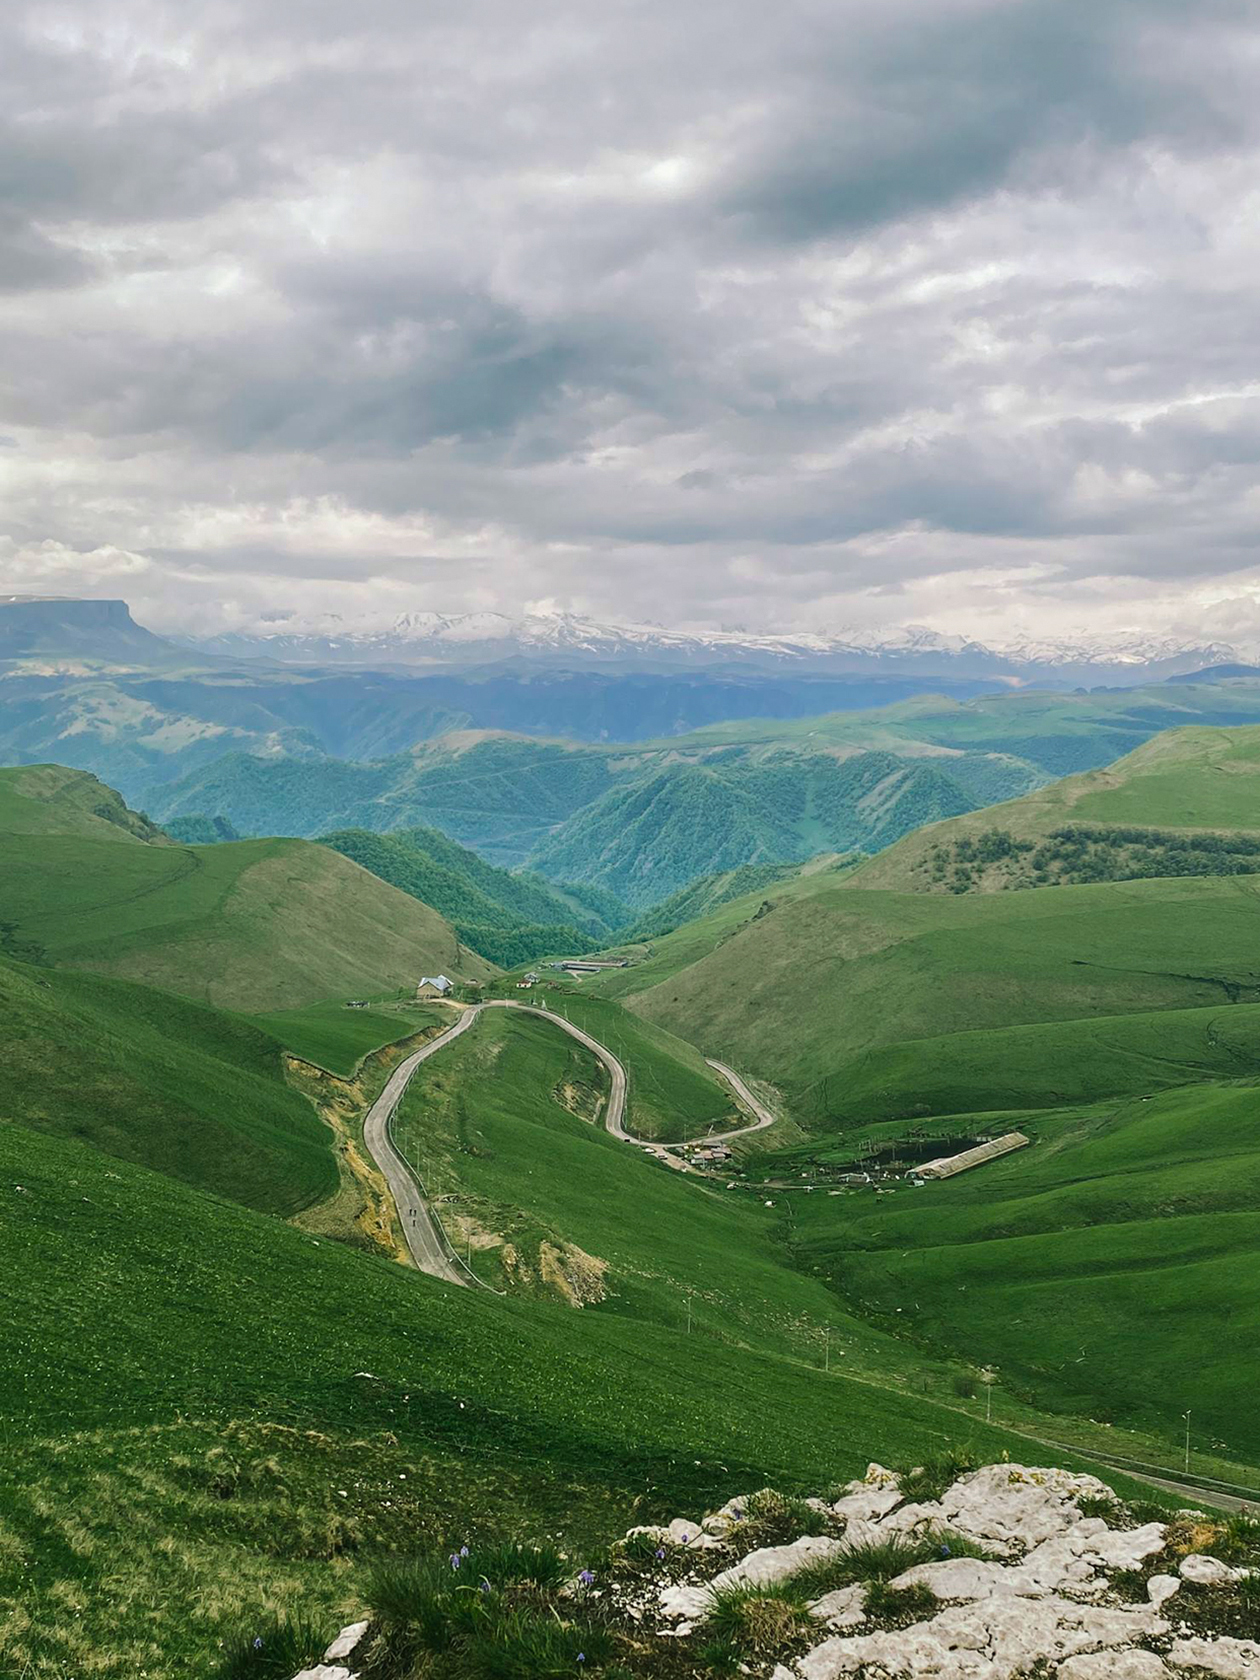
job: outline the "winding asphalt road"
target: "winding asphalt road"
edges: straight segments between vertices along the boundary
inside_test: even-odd
[[[426,1043],[396,1067],[364,1121],[364,1144],[382,1173],[396,1205],[409,1251],[417,1269],[463,1287],[474,1279],[452,1251],[430,1209],[413,1170],[392,1141],[390,1124],[408,1083],[419,1066],[468,1030],[484,1009],[507,1008],[533,1014],[553,1023],[585,1046],[600,1060],[610,1075],[610,1095],[603,1122],[610,1135],[660,1157],[670,1153],[663,1145],[634,1137],[624,1127],[627,1081],[625,1067],[613,1053],[574,1023],[546,1009],[508,999],[495,999],[467,1008],[449,1029]],[[741,1078],[718,1061],[708,1061],[756,1116],[756,1123],[700,1142],[724,1141],[771,1125],[776,1118],[755,1098]]]

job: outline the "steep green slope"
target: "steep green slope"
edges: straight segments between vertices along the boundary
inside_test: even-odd
[[[728,904],[756,893],[768,892],[804,873],[834,872],[853,867],[857,857],[838,857],[823,853],[805,865],[783,864],[746,865],[736,869],[700,877],[644,913],[629,926],[619,931],[619,944],[629,946],[660,938],[691,922],[707,917]]]
[[[606,1082],[594,1057],[548,1021],[507,1011],[486,1011],[471,1032],[419,1070],[401,1106],[394,1133],[409,1156],[441,1179],[444,1217],[457,1244],[473,1236],[473,1268],[492,1285],[575,1299],[587,1309],[685,1329],[690,1295],[694,1324],[721,1338],[800,1357],[818,1345],[828,1322],[844,1337],[857,1335],[856,1324],[842,1330],[839,1303],[818,1281],[789,1269],[774,1238],[779,1215],[756,1200],[708,1192],[604,1131],[597,1097]]]
[[[228,754],[178,783],[152,790],[145,802],[160,820],[186,815],[222,815],[243,832],[312,836],[353,826],[381,832],[431,826],[503,867],[519,865],[550,829],[608,790],[614,779],[608,750],[469,730],[452,733],[384,759],[359,764],[313,754],[300,758],[260,758],[241,753]]]
[[[930,761],[906,762],[884,753],[869,753],[841,761],[823,754],[751,763],[742,760],[670,766],[629,788],[614,790],[579,814],[534,852],[531,862],[545,875],[599,884],[638,908],[656,904],[699,877],[750,865],[801,861],[817,853],[858,848],[873,851],[917,826],[969,809],[974,802],[957,782]]]
[[[823,881],[787,884],[764,910],[745,899],[658,942],[647,960],[599,979],[595,985],[712,1053],[786,1087],[806,1117],[820,1119],[840,1097],[825,1081],[857,1054],[893,1043],[979,1029],[1260,1000],[1260,969],[1254,955],[1260,932],[1260,881],[1246,877],[1223,880],[1160,880],[1020,893],[947,897],[856,890]]]
[[[4,863],[0,876],[0,928],[9,954],[117,975],[223,1007],[253,1012],[288,1008],[330,997],[385,991],[440,969],[464,978],[485,976],[490,966],[463,947],[442,917],[325,848],[299,841],[251,841],[195,848],[146,841],[114,825],[126,843],[84,834],[77,820],[66,833],[58,825],[61,806],[30,797],[30,771],[4,771],[0,781],[10,794],[0,811],[24,814],[41,803],[51,819],[42,831],[0,831]]]
[[[38,1677],[90,1672],[102,1680],[172,1680],[207,1672],[214,1644],[284,1596],[320,1619],[356,1609],[371,1556],[506,1533],[559,1535],[576,1552],[639,1521],[675,1514],[769,1482],[813,1488],[862,1471],[869,1457],[909,1463],[958,1439],[960,1428],[991,1457],[1024,1444],[914,1395],[821,1373],[799,1363],[629,1318],[460,1291],[217,1200],[64,1139],[0,1126],[0,1175],[8,1212],[0,1224],[0,1313],[7,1329],[0,1406],[6,1449],[0,1475],[0,1667]]]
[[[512,874],[497,868],[435,830],[424,828],[395,831],[382,836],[359,828],[319,836],[319,841],[448,918],[464,942],[487,959],[508,967],[549,953],[574,952],[607,940],[621,922],[611,923],[563,897],[539,878]]]
[[[4,1070],[0,1088],[0,1119],[91,1143],[95,1148],[258,1209],[288,1215],[331,1193],[338,1182],[328,1135],[308,1102],[285,1084],[278,1049],[271,1038],[239,1018],[142,987],[106,978],[39,969],[0,958],[0,1017],[4,1022]]]
[[[129,810],[119,794],[87,773],[47,764],[20,768],[0,769],[0,836],[33,836],[53,834],[103,841],[137,840],[160,843],[164,836],[146,817]]]
[[[880,1324],[896,1320],[922,1344],[1000,1368],[1004,1381],[1040,1402],[1099,1418],[1174,1428],[1188,1409],[1197,1435],[1248,1456],[1260,1451],[1256,1350],[1260,1321],[1260,1086],[1190,1086],[1151,1098],[1100,1104],[1019,1119],[1034,1138],[1034,1146],[965,1176],[891,1198],[858,1193],[842,1199],[806,1199],[798,1212],[799,1254],[803,1262],[820,1265]]]

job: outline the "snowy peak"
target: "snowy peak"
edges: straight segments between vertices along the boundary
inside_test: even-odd
[[[804,675],[855,672],[986,678],[997,682],[1120,683],[1152,680],[1260,658],[1260,642],[1235,645],[1134,631],[1111,634],[1088,632],[1057,638],[1024,637],[993,644],[919,625],[870,629],[848,626],[796,632],[760,633],[734,629],[670,629],[658,625],[603,622],[570,612],[542,609],[515,619],[495,612],[452,614],[416,610],[388,618],[329,616],[292,627],[276,625],[216,637],[196,643],[207,651],[296,663],[416,668],[523,661],[554,666],[595,664],[660,671],[729,667]]]

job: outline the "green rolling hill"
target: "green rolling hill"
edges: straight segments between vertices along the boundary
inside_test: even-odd
[[[842,1201],[803,1198],[797,1225],[797,1258],[822,1268],[876,1325],[896,1322],[921,1346],[998,1367],[1005,1382],[1035,1403],[1100,1419],[1163,1427],[1171,1436],[1188,1408],[1200,1439],[1222,1442],[1242,1457],[1260,1455],[1260,1421],[1254,1403],[1260,1297],[1260,1087],[1254,1079],[1238,1086],[1190,1085],[1148,1098],[1125,1098],[1002,1121],[1026,1127],[1034,1146],[969,1175],[892,1197],[850,1196]]]
[[[106,838],[83,826],[89,819],[78,806],[73,821],[62,822],[70,783],[39,770],[0,771],[0,838],[5,856],[0,878],[0,948],[13,955],[135,980],[221,1007],[253,1012],[291,1008],[317,1000],[390,990],[440,969],[464,979],[485,977],[492,967],[462,945],[446,920],[327,848],[300,841],[264,840],[186,848],[130,831],[112,819],[97,818]],[[115,798],[89,775],[75,773],[83,807]],[[50,786],[58,792],[55,804],[45,797]]]
[[[1225,875],[1260,871],[1260,727],[1227,729],[1191,727],[1168,730],[1109,767],[1064,779],[1025,797],[942,824],[913,836],[863,868],[854,885],[938,892],[1000,891],[1013,888],[1180,875]]]
[[[843,1100],[830,1080],[856,1056],[895,1043],[983,1029],[1260,1001],[1260,881],[1252,878],[1152,880],[1019,893],[948,896],[856,890],[849,879],[820,876],[789,883],[777,892],[741,900],[652,944],[650,956],[595,981],[597,988],[733,1064],[782,1085],[806,1119],[821,1122]]]
[[[1188,1406],[1205,1432],[1245,1458],[1260,1452],[1254,1421],[1257,1205],[1260,1182],[1260,962],[1260,882],[1247,844],[1257,835],[1260,730],[1174,730],[1105,770],[1071,778],[1010,805],[913,835],[850,873],[789,877],[633,948],[631,966],[596,977],[593,987],[780,1088],[810,1137],[756,1157],[756,1180],[795,1187],[793,1241],[799,1265],[822,1271],[872,1326],[897,1330],[925,1351],[997,1367],[1005,1384],[1037,1406],[1174,1432]],[[929,880],[935,848],[999,832],[1041,847],[1071,820],[1102,835],[1093,845],[1144,851],[1133,879],[1013,878],[1012,854],[992,844],[965,892]],[[1033,1146],[957,1180],[878,1195],[870,1188],[804,1195],[898,1141],[949,1154],[958,1140],[1020,1128]],[[1219,868],[1187,869],[1183,843],[1193,837]]]

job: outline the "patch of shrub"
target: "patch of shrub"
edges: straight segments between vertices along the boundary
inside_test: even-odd
[[[868,1620],[884,1630],[906,1627],[933,1617],[938,1609],[938,1602],[932,1590],[925,1584],[915,1584],[898,1590],[885,1582],[875,1582],[867,1591],[864,1607]]]
[[[977,1468],[982,1461],[977,1452],[971,1447],[951,1447],[929,1457],[920,1465],[899,1473],[898,1479],[901,1492],[909,1502],[925,1503],[939,1499],[948,1488],[963,1475]]]
[[[767,1656],[779,1654],[796,1639],[813,1629],[815,1623],[791,1580],[758,1586],[740,1585],[719,1589],[704,1617],[704,1627],[719,1646],[734,1650],[744,1656]]]

